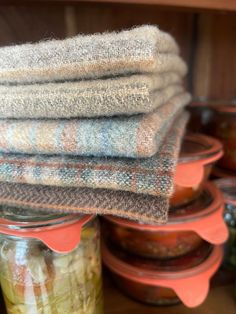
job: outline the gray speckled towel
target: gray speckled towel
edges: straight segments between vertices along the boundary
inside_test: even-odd
[[[176,93],[176,86],[182,84],[182,77],[172,71],[158,75],[151,74],[141,75],[132,75],[128,77],[118,77],[114,78],[57,83],[40,84],[20,85],[13,86],[9,85],[0,85],[0,118],[63,118],[86,117],[111,116],[123,114],[127,115],[151,112],[164,103]]]
[[[139,73],[160,73],[172,71],[184,75],[187,70],[186,65],[182,59],[178,55],[179,51],[178,47],[174,39],[168,34],[160,30],[155,26],[150,26],[146,25],[125,31],[90,35],[80,35],[64,40],[53,40],[45,41],[34,44],[27,44],[4,47],[0,48],[0,83],[27,83],[61,81],[76,79],[89,79],[121,75],[127,75]]]

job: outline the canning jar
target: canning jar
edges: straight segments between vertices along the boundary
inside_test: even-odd
[[[231,170],[236,171],[236,105],[228,105],[224,106],[214,106],[214,115],[213,120],[211,124],[210,133],[221,141],[223,145],[224,149],[224,153],[223,157],[219,161],[219,166]]]
[[[172,260],[168,260],[160,262],[157,268],[155,259],[151,264],[136,260],[133,256],[127,256],[128,253],[122,252],[103,243],[102,250],[103,262],[111,272],[112,277],[119,288],[127,295],[139,301],[150,304],[157,305],[172,305],[182,301],[187,307],[194,307],[200,305],[204,300],[208,293],[210,279],[217,270],[221,262],[223,253],[221,246],[215,246],[210,252],[205,248],[200,248],[189,256]]]
[[[222,156],[223,152],[221,143],[217,140],[211,137],[200,134],[189,134],[185,136],[182,146],[179,159],[176,170],[174,180],[174,192],[170,200],[171,207],[177,207],[190,202],[198,197],[202,190],[203,184],[208,178],[211,172],[212,167],[217,160]]]
[[[102,314],[102,293],[101,270],[98,220],[93,216],[86,216],[58,214],[48,214],[40,212],[27,213],[20,209],[2,207],[0,223],[0,263],[1,267],[0,278],[2,291],[8,313],[15,314],[36,314],[40,313],[55,314]]]
[[[106,240],[113,243],[122,249],[139,256],[151,258],[165,259],[178,257],[188,253],[196,249],[206,241],[212,244],[221,244],[227,239],[228,231],[223,218],[223,209],[224,207],[222,195],[218,189],[212,183],[205,183],[203,191],[198,199],[192,203],[169,213],[169,219],[167,225],[150,225],[111,216],[103,216],[102,225],[103,234]]]
[[[220,188],[223,193],[225,202],[225,207],[224,218],[228,226],[229,230],[229,239],[226,244],[225,249],[225,265],[235,271],[236,269],[236,179],[220,179],[215,181],[215,182],[219,188]]]

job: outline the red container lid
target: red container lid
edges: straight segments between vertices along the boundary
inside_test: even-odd
[[[176,185],[187,187],[192,187],[197,185],[201,183],[204,177],[204,167],[207,165],[215,162],[221,158],[223,154],[223,148],[221,142],[211,137],[197,133],[195,134],[192,133],[185,136],[181,149],[179,161],[176,169],[175,176],[174,180]]]
[[[209,256],[200,264],[193,267],[178,271],[147,270],[147,269],[134,266],[119,258],[112,253],[104,243],[102,250],[104,264],[115,273],[133,281],[148,285],[169,288],[173,290],[184,304],[189,307],[195,307],[201,304],[205,299],[208,293],[210,279],[220,266],[224,252],[220,246],[215,246]]]
[[[57,214],[48,213],[40,211],[24,211],[23,209],[1,206],[0,230],[0,234],[3,234],[25,238],[31,238],[39,240],[52,250],[59,253],[66,253],[70,252],[76,248],[80,241],[81,232],[84,225],[94,217],[93,215],[79,215]]]
[[[107,219],[114,223],[124,227],[147,231],[181,231],[194,231],[203,239],[212,244],[222,244],[227,240],[228,234],[228,229],[223,219],[224,203],[223,197],[220,191],[213,183],[207,182],[204,186],[204,190],[198,199],[190,204],[170,212],[167,225],[146,224],[112,216],[106,216]]]

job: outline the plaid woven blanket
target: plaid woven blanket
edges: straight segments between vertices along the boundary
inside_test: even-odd
[[[152,113],[126,117],[122,116],[110,118],[90,119],[62,120],[17,120],[13,119],[7,120],[0,120],[0,152],[9,153],[42,154],[55,155],[55,154],[89,156],[136,157],[150,157],[156,153],[166,133],[169,126],[177,114],[190,100],[190,95],[186,93],[181,93],[170,100],[165,104]]]
[[[0,48],[0,83],[27,83],[72,80],[72,79],[93,78],[140,73],[156,72],[159,73],[171,71],[182,74],[186,73],[186,66],[182,59],[178,56],[179,50],[175,40],[168,34],[161,31],[155,26],[142,26],[133,29],[124,31],[117,33],[109,33],[90,35],[80,35],[64,40],[52,40],[41,42],[34,44],[25,44]]]
[[[168,210],[168,198],[162,197],[158,197],[147,195],[131,193],[131,192],[102,189],[76,188],[37,185],[17,184],[12,183],[0,182],[0,206],[9,206],[21,209],[51,211],[68,213],[97,214],[110,214],[130,219],[142,221],[148,223],[155,223],[162,224],[167,222]]]
[[[172,71],[158,75],[134,75],[127,77],[119,77],[107,79],[102,79],[71,82],[40,84],[20,85],[14,86],[0,85],[0,118],[62,118],[85,117],[108,116],[124,114],[129,115],[139,113],[145,113],[153,111],[159,106],[163,104],[176,93],[177,84],[181,85],[181,77]]]
[[[135,159],[131,158],[103,158],[87,157],[49,156],[37,155],[33,156],[16,154],[0,154],[0,181],[19,183],[40,184],[45,185],[78,187],[101,188],[107,189],[120,190],[166,197],[171,195],[173,188],[173,177],[178,157],[181,141],[187,120],[186,113],[177,118],[168,134],[167,134],[163,143],[155,156],[148,158]]]

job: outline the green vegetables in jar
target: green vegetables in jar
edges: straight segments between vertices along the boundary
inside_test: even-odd
[[[99,239],[99,232],[95,221],[91,221],[89,225],[84,227],[81,234],[81,241],[77,248],[72,252],[65,254],[59,254],[54,252],[37,240],[26,238],[18,238],[11,236],[3,236],[1,240],[1,272],[0,277],[3,294],[7,309],[8,314],[103,314],[102,293],[101,270]]]

